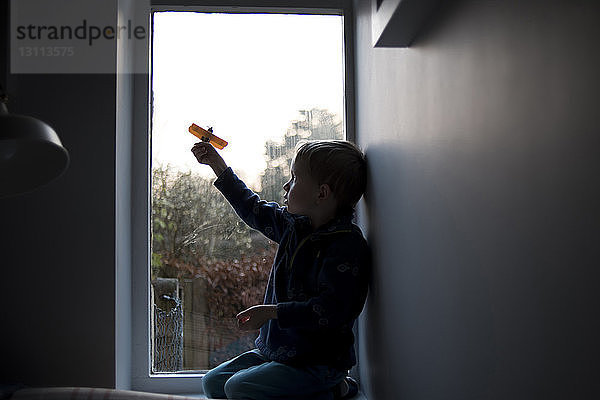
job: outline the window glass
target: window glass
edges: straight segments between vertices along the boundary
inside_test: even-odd
[[[206,370],[252,347],[257,332],[244,333],[237,330],[235,315],[250,306],[261,303],[275,251],[275,244],[244,225],[213,185],[214,177],[210,167],[198,164],[190,150],[197,139],[187,131],[192,122],[207,130],[211,126],[215,134],[229,143],[220,153],[237,174],[265,200],[281,202],[295,145],[302,139],[344,138],[344,76],[342,15],[241,14],[183,12],[155,12],[153,16],[152,66],[152,209],[151,216],[152,368],[154,372],[194,371]]]

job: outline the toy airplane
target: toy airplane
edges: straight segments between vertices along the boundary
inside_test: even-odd
[[[215,147],[219,149],[223,149],[229,143],[224,140],[213,134],[213,130],[211,126],[208,130],[206,130],[193,123],[188,129],[190,133],[197,137],[202,141],[211,143]]]

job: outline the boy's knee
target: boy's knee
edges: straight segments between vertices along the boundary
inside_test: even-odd
[[[223,379],[219,375],[219,374],[214,372],[214,370],[211,370],[202,377],[202,385],[204,393],[208,398],[223,398],[225,393],[223,388],[224,384]]]
[[[261,394],[257,394],[255,389],[253,385],[242,377],[240,373],[240,375],[235,375],[228,379],[224,386],[224,390],[226,395],[228,399],[239,399],[258,400],[262,400]]]

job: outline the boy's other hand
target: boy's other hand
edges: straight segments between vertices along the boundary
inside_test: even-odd
[[[277,310],[276,305],[255,305],[241,312],[236,316],[240,330],[247,331],[260,329],[260,327],[269,320],[277,318]]]
[[[191,150],[194,155],[199,163],[207,165],[211,167],[216,175],[219,176],[226,168],[227,170],[227,165],[221,156],[217,152],[213,146],[207,142],[199,142],[193,145]]]

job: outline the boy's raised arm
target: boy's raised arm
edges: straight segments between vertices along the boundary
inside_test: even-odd
[[[216,150],[212,145],[207,142],[198,142],[193,146],[191,150],[194,155],[199,163],[204,164],[210,166],[217,177],[221,175],[228,167],[223,158],[218,154]]]
[[[269,202],[260,199],[258,195],[248,188],[231,170],[222,158],[211,144],[204,142],[199,142],[193,146],[192,151],[199,163],[207,165],[211,167],[218,178],[215,182],[215,186],[219,189],[234,209],[240,218],[250,227],[259,231],[272,240],[279,243],[286,224],[282,209],[277,203]]]

